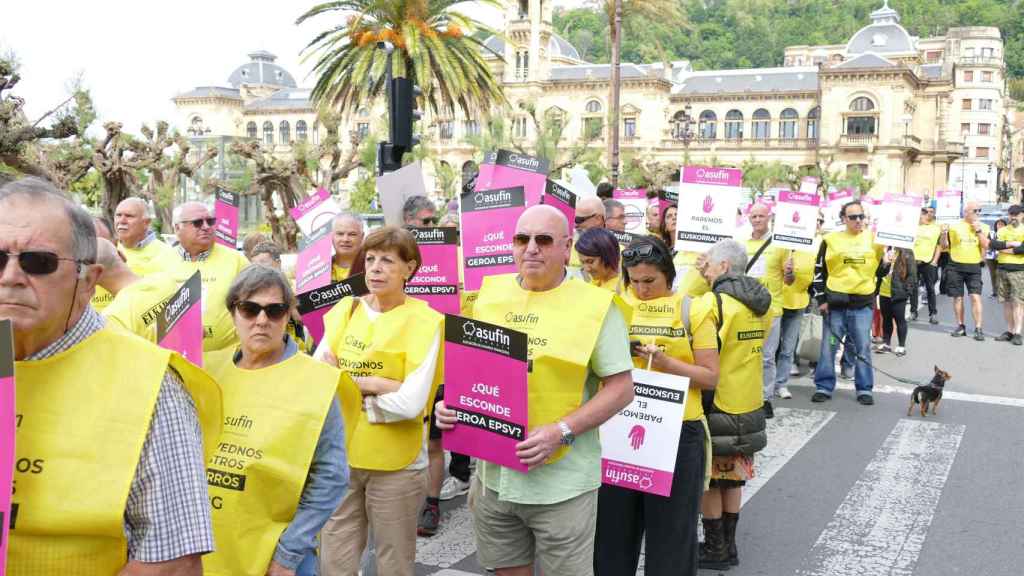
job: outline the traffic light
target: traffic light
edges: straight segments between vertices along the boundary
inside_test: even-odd
[[[396,149],[401,149],[403,153],[411,150],[419,141],[413,134],[413,125],[421,116],[420,111],[416,109],[416,98],[422,93],[409,78],[393,78],[391,81],[390,140]]]

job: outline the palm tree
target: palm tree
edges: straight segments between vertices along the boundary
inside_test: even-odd
[[[318,34],[305,48],[307,58],[316,57],[315,72],[318,76],[312,95],[318,103],[343,111],[352,109],[379,95],[385,83],[388,58],[385,51],[378,49],[378,43],[389,42],[394,48],[390,60],[393,76],[411,78],[421,88],[426,103],[434,114],[451,115],[457,107],[467,116],[476,113],[487,115],[493,105],[505,103],[501,88],[482,57],[483,43],[472,31],[494,32],[482,23],[453,9],[458,0],[339,0],[318,4],[299,17],[297,24],[319,15],[329,13],[343,15],[345,21]],[[499,6],[500,0],[481,0],[486,4]]]

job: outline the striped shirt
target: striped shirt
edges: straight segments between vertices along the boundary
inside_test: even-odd
[[[208,259],[212,251],[213,246],[208,250],[199,253],[193,258],[187,250],[180,244],[176,247],[184,262],[202,262]]]
[[[202,438],[194,403],[176,372],[168,368],[161,385],[154,412],[130,489],[124,513],[124,530],[128,545],[128,559],[146,563],[164,562],[189,555],[210,552],[215,548],[207,493]],[[77,322],[62,337],[26,359],[30,361],[47,358],[70,349],[104,327],[105,320],[89,306]]]

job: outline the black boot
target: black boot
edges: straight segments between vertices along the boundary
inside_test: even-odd
[[[705,538],[705,542],[701,549],[703,553],[699,558],[698,566],[702,569],[721,570],[728,570],[730,566],[728,550],[724,535],[722,518],[714,519],[702,518]]]
[[[729,561],[732,566],[738,566],[739,564],[736,542],[736,529],[738,521],[738,513],[732,513],[724,512],[722,517],[724,538],[728,552]]]

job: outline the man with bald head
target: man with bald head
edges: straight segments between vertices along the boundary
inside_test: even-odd
[[[242,253],[214,242],[214,229],[216,220],[208,207],[198,202],[189,202],[177,207],[174,218],[174,228],[180,243],[178,247],[179,262],[173,274],[188,276],[197,270],[201,272],[202,288],[202,311],[204,331],[203,346],[204,352],[219,350],[236,345],[238,341],[231,315],[226,307],[225,298],[234,279],[249,263]]]
[[[142,198],[131,197],[122,201],[116,208],[114,218],[114,230],[129,267],[137,275],[146,276],[152,273],[171,268],[177,259],[174,249],[159,239],[155,231],[151,228],[152,218],[149,206]]]
[[[602,199],[598,197],[585,197],[577,200],[574,223],[577,236],[588,229],[605,227],[605,209]],[[587,280],[586,275],[582,271],[582,265],[579,255],[575,250],[571,248],[568,263],[570,274],[574,276],[578,275]]]
[[[357,255],[361,248],[364,236],[364,229],[363,222],[353,214],[347,213],[341,213],[333,218],[332,233],[332,242],[334,251],[331,282],[338,282],[347,278]]]
[[[747,257],[746,274],[757,279],[770,293],[772,297],[770,312],[770,328],[766,333],[762,349],[764,411],[767,418],[774,417],[772,401],[776,394],[776,354],[779,346],[781,318],[783,313],[782,293],[785,279],[784,269],[788,256],[785,250],[771,244],[771,227],[772,217],[771,210],[766,204],[754,203],[748,217],[751,224],[751,238],[746,241]],[[791,393],[779,389],[780,397],[790,398]],[[790,283],[794,280],[788,277]]]
[[[498,576],[525,576],[534,574],[535,561],[542,573],[575,576],[592,574],[598,488],[601,483],[601,462],[598,426],[632,402],[633,392],[627,326],[611,292],[567,276],[565,264],[571,245],[570,228],[563,214],[551,206],[539,205],[528,208],[519,218],[513,239],[513,257],[519,273],[485,277],[473,310],[476,319],[527,333],[529,340],[529,434],[516,447],[517,458],[531,469],[525,474],[482,460],[470,491],[479,563],[496,569]],[[457,413],[437,403],[437,427],[448,430],[457,425]]]
[[[103,266],[97,263],[97,242],[93,221],[87,213],[42,179],[26,178],[0,187],[0,318],[13,322],[17,381],[17,460],[35,463],[33,467],[17,470],[14,498],[20,514],[12,527],[7,568],[13,574],[70,574],[201,575],[201,555],[211,551],[214,546],[207,493],[203,441],[197,407],[211,407],[188,394],[200,380],[213,387],[212,382],[182,358],[132,336],[107,328],[104,320],[88,305]],[[215,422],[220,423],[220,407],[217,399]]]
[[[972,314],[975,325],[973,336],[976,341],[983,341],[985,337],[982,329],[983,307],[981,296],[982,288],[982,262],[990,241],[990,227],[979,220],[981,211],[978,202],[970,201],[965,204],[963,219],[955,224],[943,226],[940,241],[942,249],[948,249],[950,258],[946,271],[946,293],[954,298],[954,308],[958,324],[957,328],[950,334],[954,337],[962,337],[967,335],[965,324],[964,297],[965,286],[970,297]]]

